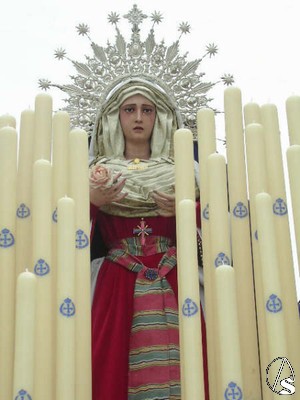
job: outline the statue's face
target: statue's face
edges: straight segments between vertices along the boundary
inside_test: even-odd
[[[120,107],[119,115],[120,121],[124,136],[126,142],[136,143],[140,143],[144,142],[149,144],[153,129],[155,121],[156,115],[156,111],[155,104],[142,95],[140,94],[136,94],[127,98]]]

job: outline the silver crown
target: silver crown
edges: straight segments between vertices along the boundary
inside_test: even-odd
[[[179,43],[182,35],[190,32],[190,25],[183,21],[177,29],[180,33],[178,39],[169,46],[165,45],[164,41],[157,43],[155,39],[154,29],[156,25],[162,22],[163,17],[160,12],[155,11],[149,16],[138,9],[137,5],[133,5],[132,9],[122,17],[131,24],[131,39],[127,44],[119,29],[120,15],[113,11],[108,16],[109,23],[115,26],[116,33],[115,44],[108,42],[106,47],[98,45],[91,39],[89,26],[85,24],[79,24],[76,28],[79,35],[87,37],[90,41],[93,52],[92,56],[85,55],[86,63],[75,61],[68,57],[64,48],[55,49],[55,58],[59,60],[68,59],[76,69],[78,75],[70,76],[73,83],[61,85],[52,83],[47,79],[39,79],[39,85],[41,89],[47,90],[51,87],[56,87],[69,95],[66,100],[67,106],[63,109],[70,114],[72,126],[80,127],[91,134],[98,110],[110,92],[123,81],[136,78],[146,80],[159,87],[177,104],[185,127],[195,132],[196,124],[196,111],[203,107],[208,107],[212,99],[207,96],[209,90],[222,80],[225,85],[231,85],[234,81],[232,74],[225,74],[216,82],[203,82],[204,72],[197,72],[199,65],[206,56],[213,57],[219,50],[214,43],[207,45],[204,55],[199,59],[188,61],[187,54],[180,54]],[[145,18],[150,18],[152,22],[151,28],[145,40],[141,39],[140,26]]]

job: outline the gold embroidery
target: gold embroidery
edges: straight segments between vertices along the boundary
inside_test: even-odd
[[[132,162],[133,164],[128,165],[127,168],[129,170],[143,170],[147,168],[148,168],[148,164],[141,164],[141,160],[139,158],[135,158]]]

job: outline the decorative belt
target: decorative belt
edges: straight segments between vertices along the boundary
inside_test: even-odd
[[[169,247],[161,259],[157,268],[148,268],[136,257],[126,252],[123,248],[111,249],[106,258],[137,274],[134,291],[134,307],[130,341],[129,361],[128,400],[153,399],[162,399],[177,400],[181,399],[180,390],[180,366],[178,320],[178,307],[174,293],[166,278],[166,276],[176,264],[176,247]],[[169,245],[169,239],[157,237],[155,243],[159,244],[161,249]],[[125,239],[122,244],[136,244],[136,238]]]
[[[121,240],[117,242],[113,243],[112,248],[110,252],[116,249],[121,249],[125,252],[134,256],[147,256],[159,253],[163,253],[167,252],[172,245],[171,239],[165,237],[159,236],[152,236],[148,237],[144,245],[142,238],[138,237],[129,237]]]

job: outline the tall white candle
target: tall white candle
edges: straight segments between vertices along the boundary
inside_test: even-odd
[[[13,359],[14,337],[14,316],[15,294],[15,243],[16,237],[15,230],[16,196],[16,179],[17,157],[17,133],[15,129],[11,127],[0,128],[0,277],[1,275],[0,284],[0,399],[12,399]]]
[[[57,228],[57,283],[56,306],[56,320],[57,324],[56,337],[56,400],[76,399],[75,386],[75,325],[76,307],[75,284],[75,204],[73,199],[65,197],[59,200],[57,213],[58,217]]]
[[[195,201],[191,199],[184,199],[178,202],[177,224],[178,240],[177,238],[178,260],[178,281],[180,286],[178,304],[179,312],[181,316],[180,321],[180,357],[183,367],[181,370],[181,378],[183,391],[182,396],[182,400],[196,399],[200,399],[204,398],[203,364],[202,353],[201,326],[200,309],[200,298],[198,278],[197,244],[196,237],[196,226]]]
[[[224,94],[225,130],[226,134],[226,150],[228,174],[229,179],[228,182],[230,197],[230,207],[233,211],[238,204],[247,208],[247,196],[246,173],[245,162],[244,139],[242,113],[242,105],[241,92],[239,88],[232,87],[225,89]]]
[[[210,229],[211,259],[214,266],[216,267],[223,264],[231,264],[231,254],[229,234],[230,230],[229,223],[227,184],[226,164],[225,157],[220,154],[216,153],[210,155],[207,160],[207,164],[209,181],[208,187],[210,211],[209,217],[210,219]]]
[[[289,220],[285,185],[281,143],[277,107],[272,104],[266,104],[261,107],[262,122],[264,127],[265,146],[268,150],[266,153],[266,158],[268,177],[269,193],[272,199],[272,208],[274,216],[275,230],[277,249],[277,253],[279,265],[285,265],[280,270],[280,279],[282,287],[282,292],[283,300],[286,305],[286,312],[284,313],[285,323],[289,328],[287,332],[288,353],[292,363],[294,354],[300,353],[300,343],[298,339],[300,332],[300,324],[298,311],[296,287],[294,267],[291,242]],[[296,373],[300,373],[300,363]],[[298,364],[295,358],[294,363]]]
[[[34,110],[25,110],[21,113],[20,128],[19,150],[18,161],[17,184],[17,215],[16,230],[18,239],[16,243],[16,271],[17,275],[24,270],[24,265],[29,266],[31,262],[32,238],[31,232],[32,226],[31,210],[32,202],[32,178],[33,158],[34,136]]]
[[[296,144],[300,145],[300,96],[298,95],[294,95],[289,97],[288,97],[286,101],[286,110],[288,126],[290,145],[292,145]]]
[[[69,144],[70,122],[70,117],[68,113],[63,111],[59,111],[53,115],[53,149],[52,154],[53,176],[53,203],[56,204],[58,199],[66,195],[68,191],[68,182],[69,172],[68,168],[69,162],[68,158],[69,154]]]
[[[293,145],[288,148],[286,152],[287,160],[290,191],[292,206],[293,218],[294,224],[295,236],[297,251],[298,261],[300,261],[300,192],[299,188],[300,170],[300,145]],[[298,262],[298,274],[300,278],[300,262]]]
[[[34,161],[40,159],[51,160],[51,148],[52,126],[52,100],[51,96],[45,93],[41,93],[36,96],[35,101],[35,128],[34,151]]]
[[[237,302],[238,306],[242,364],[244,388],[244,397],[261,398],[259,366],[259,360],[257,336],[256,312],[253,279],[250,226],[245,159],[244,136],[242,109],[242,96],[239,88],[231,87],[224,90],[224,105],[228,183],[228,189],[230,208],[231,236],[231,241],[233,264],[235,271],[237,294]],[[247,324],[245,324],[244,317],[247,314]],[[247,110],[249,119],[249,104]],[[250,109],[253,110],[253,104]]]
[[[38,299],[37,306],[36,352],[35,367],[35,380],[34,397],[50,400],[54,398],[53,390],[54,386],[53,365],[54,367],[53,350],[53,322],[54,318],[53,314],[52,283],[52,248],[51,213],[52,209],[51,204],[51,165],[49,161],[45,160],[38,160],[34,163],[33,172],[32,218],[33,247],[32,252],[32,268],[37,277],[37,295]]]
[[[216,358],[214,328],[214,293],[212,289],[212,276],[213,270],[211,261],[210,248],[209,212],[207,159],[209,155],[216,152],[216,138],[215,115],[213,110],[208,108],[202,108],[197,113],[198,152],[199,166],[200,194],[201,216],[201,230],[203,254],[204,285],[205,289],[204,295],[205,299],[206,322],[208,371],[209,376],[215,376],[217,368],[218,362]],[[210,398],[216,398],[216,385],[209,385]]]
[[[212,295],[215,296],[216,290],[214,269],[219,265],[231,263],[231,253],[229,235],[229,221],[230,223],[228,208],[227,183],[226,164],[224,155],[213,153],[207,159],[208,183],[209,222],[210,236],[210,255],[212,274],[212,280],[211,285]],[[215,337],[214,343],[216,362],[214,375],[217,383],[216,394],[217,399],[220,395],[220,384],[221,380],[220,365],[218,362],[219,351],[220,351],[218,342]],[[212,312],[216,317],[216,301],[214,297],[213,304],[213,308]],[[215,332],[217,328],[216,324],[217,322],[215,316],[213,323],[213,332]]]
[[[277,357],[281,355],[287,356],[287,327],[284,318],[284,314],[287,310],[286,304],[283,299],[282,283],[280,276],[280,265],[278,257],[274,217],[273,212],[272,199],[270,195],[262,192],[257,194],[255,200],[258,231],[258,238],[260,258],[261,272],[263,284],[263,295],[266,319],[268,343],[268,350],[269,357],[268,364]]]
[[[56,286],[57,264],[57,256],[56,258],[57,250],[57,204],[58,200],[68,194],[68,183],[70,170],[69,169],[69,145],[70,119],[69,114],[63,111],[59,111],[54,114],[52,122],[53,128],[52,160],[52,249],[53,253],[52,266],[52,274],[54,294],[53,298],[56,305]]]
[[[91,400],[91,323],[90,300],[90,258],[89,235],[89,185],[88,162],[88,138],[86,132],[80,129],[74,129],[70,132],[69,143],[69,168],[70,173],[69,188],[69,196],[74,199],[75,203],[76,247],[76,296],[77,302],[76,331],[76,400]]]
[[[175,185],[176,207],[176,216],[178,213],[178,205],[181,200],[186,199],[195,200],[195,182],[194,173],[193,150],[193,136],[191,131],[187,129],[178,129],[174,135],[174,148],[175,170]],[[183,335],[182,314],[179,312],[179,324],[180,336],[182,339]],[[183,377],[185,368],[184,361],[184,357],[181,360],[181,374]],[[182,297],[181,291],[182,283],[179,278],[178,285],[178,292],[179,297]],[[185,393],[185,380],[181,378],[181,389],[182,393]],[[180,248],[177,247],[177,257],[180,258]],[[177,232],[179,228],[178,222],[176,225]]]
[[[220,363],[221,369],[220,395],[225,399],[236,398],[244,399],[243,387],[242,365],[240,347],[240,334],[239,329],[236,291],[235,270],[229,265],[222,265],[215,269],[216,299],[217,327],[216,333],[219,341],[219,355],[218,359]]]
[[[192,132],[187,129],[179,129],[175,131],[174,138],[175,167],[175,175],[176,197],[176,201],[180,202],[179,201],[183,199],[191,199],[195,200],[195,183],[194,172],[193,143],[193,139]],[[193,174],[187,173],[187,171],[193,171]]]
[[[208,244],[208,250],[203,249],[204,254],[203,255],[207,262],[204,262],[204,266],[210,264],[207,257],[209,256],[209,232],[208,226],[209,216],[208,191],[208,182],[207,159],[209,155],[216,152],[216,143],[215,120],[214,111],[210,109],[202,109],[197,112],[198,149],[200,192],[201,214],[201,224],[203,239],[203,245]]]
[[[36,305],[37,299],[36,292],[37,280],[35,275],[28,271],[20,273],[17,279],[16,300],[16,314],[15,337],[14,371],[13,390],[14,398],[22,398],[21,395],[28,398],[33,396],[34,382],[35,345],[36,321]]]
[[[246,147],[247,163],[248,181],[250,205],[251,234],[252,243],[253,261],[255,285],[255,293],[257,309],[256,308],[257,316],[260,360],[261,370],[261,375],[265,374],[265,366],[268,362],[268,347],[266,331],[265,311],[263,301],[263,295],[262,280],[260,270],[260,262],[257,235],[257,228],[255,202],[255,197],[257,193],[268,191],[268,181],[265,154],[265,146],[263,128],[261,124],[253,123],[246,126]],[[263,397],[267,400],[272,399],[272,393],[266,384],[262,386]]]

